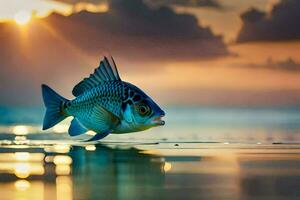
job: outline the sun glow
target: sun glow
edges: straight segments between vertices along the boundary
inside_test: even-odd
[[[15,22],[19,25],[24,25],[28,24],[32,17],[32,13],[28,11],[23,10],[18,12],[14,15],[14,18]]]
[[[31,19],[36,18],[41,18],[46,17],[52,13],[55,12],[59,13],[63,15],[69,15],[73,12],[72,10],[73,8],[71,4],[63,3],[58,1],[46,0],[10,0],[8,1],[0,0],[0,22],[5,21],[9,21],[13,20],[14,21],[19,25],[24,25],[28,23]]]
[[[48,16],[52,13],[55,12],[66,16],[85,10],[89,12],[108,12],[108,7],[107,3],[103,3],[95,4],[91,3],[81,2],[74,4],[63,2],[51,0],[10,0],[8,1],[0,0],[0,22],[5,21],[9,21],[13,20],[19,25],[26,25],[31,19],[36,18],[43,18]]]

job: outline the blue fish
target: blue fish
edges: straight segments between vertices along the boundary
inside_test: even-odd
[[[46,108],[46,112],[43,123],[43,130],[51,128],[66,118],[70,116],[74,117],[69,128],[68,132],[70,136],[77,136],[85,133],[90,130],[97,134],[86,141],[92,141],[99,140],[111,133],[118,134],[142,131],[154,127],[166,124],[162,119],[165,113],[153,100],[140,89],[134,85],[130,83],[122,81],[120,77],[114,61],[112,57],[110,63],[105,56],[99,66],[88,78],[85,78],[74,87],[72,93],[76,98],[72,100],[66,99],[58,94],[48,86],[44,84],[42,86],[42,92],[44,103]]]

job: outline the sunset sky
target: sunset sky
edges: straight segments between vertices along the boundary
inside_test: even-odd
[[[83,78],[89,75],[99,63],[102,55],[112,55],[117,63],[122,79],[137,85],[164,104],[236,106],[287,106],[300,104],[300,1],[296,0],[156,0],[62,0],[58,1],[44,0],[0,0],[0,105],[41,105],[40,84],[47,83],[64,96],[71,98],[72,87]]]

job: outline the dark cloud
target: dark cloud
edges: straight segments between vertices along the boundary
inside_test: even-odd
[[[70,18],[71,20],[83,22],[87,24],[93,23],[93,27],[99,30],[104,36],[104,40],[98,42],[102,45],[109,45],[106,48],[123,50],[122,47],[128,52],[138,50],[138,52],[145,51],[148,57],[154,56],[157,58],[163,58],[172,57],[172,59],[201,58],[212,57],[220,55],[225,55],[227,52],[226,47],[222,40],[222,37],[214,35],[210,29],[199,26],[197,19],[193,15],[187,14],[176,14],[171,8],[165,7],[160,7],[156,9],[150,9],[143,1],[139,0],[123,1],[125,0],[111,0],[109,12],[97,15],[93,15],[89,13],[83,13],[77,14]],[[106,37],[110,38],[111,44],[106,43]],[[116,40],[120,44],[115,44]]]
[[[266,13],[259,11],[255,9],[251,9],[241,15],[241,18],[243,22],[242,28],[237,37],[237,42],[260,41],[267,41],[290,40],[296,40],[300,39],[300,0],[282,0],[281,2],[274,6],[270,13]]]
[[[218,9],[223,7],[219,3],[219,2],[215,0],[147,0],[146,2],[150,4],[151,5],[174,5],[188,7],[203,7],[218,8]]]
[[[263,68],[277,70],[287,71],[296,72],[300,72],[300,63],[295,62],[292,58],[288,58],[285,60],[275,62],[270,56],[265,63],[257,64],[252,63],[246,64],[241,65],[244,67],[255,68]]]
[[[149,5],[159,6],[166,5],[174,5],[190,7],[204,7],[219,8],[223,8],[217,0],[145,0],[143,1]],[[76,4],[82,2],[97,4],[104,3],[108,3],[114,0],[55,0],[58,1],[71,4]],[[125,1],[128,3],[128,0],[122,0]]]
[[[151,9],[140,0],[132,0],[128,1],[112,0],[110,4],[110,10],[105,13],[98,13],[80,12],[67,17],[59,14],[53,14],[46,18],[33,20],[23,28],[13,23],[0,23],[0,78],[1,82],[0,87],[1,98],[0,103],[7,103],[19,102],[33,104],[40,102],[40,83],[47,83],[68,91],[83,77],[90,73],[92,68],[98,64],[100,57],[104,54],[110,54],[114,56],[118,64],[123,66],[121,70],[125,67],[133,67],[128,71],[133,71],[139,67],[139,71],[144,72],[146,67],[153,63],[148,70],[159,70],[163,61],[207,59],[227,55],[228,51],[220,36],[214,35],[209,28],[200,27],[197,20],[194,16],[186,14],[177,14],[167,7],[163,7],[156,9]]]
[[[107,3],[111,0],[52,0],[55,1],[71,4],[75,4],[83,2],[96,4],[103,3]]]

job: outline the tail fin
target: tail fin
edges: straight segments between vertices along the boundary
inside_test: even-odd
[[[43,84],[42,87],[42,94],[44,102],[46,108],[46,112],[43,123],[43,130],[49,129],[66,118],[67,116],[63,111],[63,103],[67,101],[69,101],[58,94],[48,86]]]

